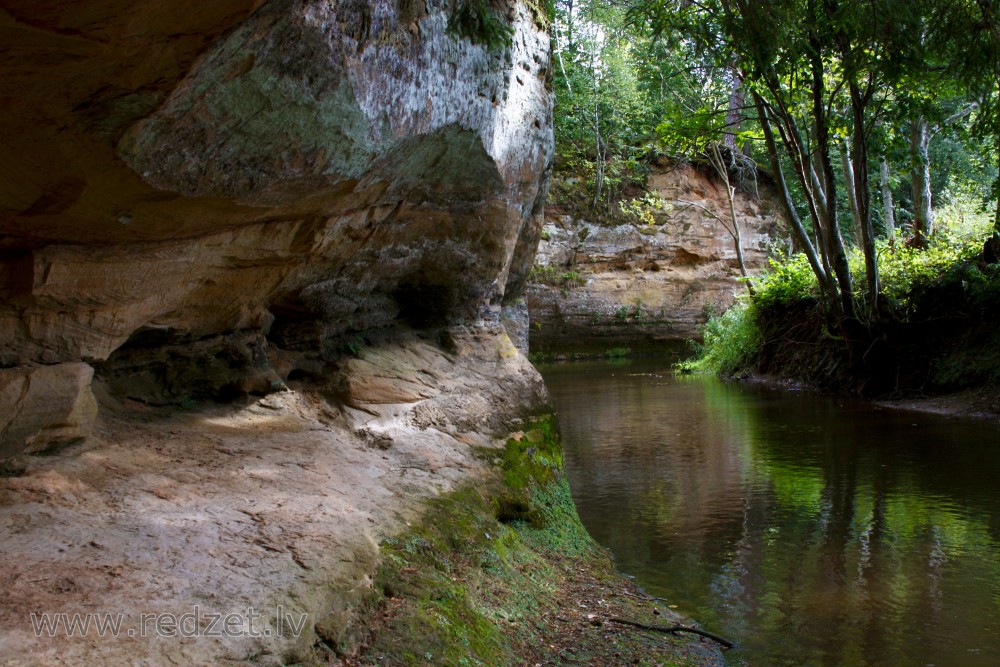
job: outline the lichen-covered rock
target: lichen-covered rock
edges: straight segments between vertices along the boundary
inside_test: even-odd
[[[515,347],[526,356],[529,352],[529,334],[530,320],[527,300],[521,298],[505,306],[502,310],[501,317],[503,325]]]
[[[241,333],[266,337],[264,367],[281,357],[279,381],[298,370],[315,374],[360,333],[396,324],[428,329],[499,317],[500,306],[520,290],[538,240],[552,146],[547,36],[527,7],[513,3],[504,18],[514,29],[509,45],[490,48],[448,30],[450,2],[380,0],[226,0],[205,4],[112,0],[15,2],[0,17],[11,50],[0,62],[0,299],[0,368],[87,361],[113,381],[130,362],[114,356],[147,345],[149,332],[161,332],[170,346],[173,385],[148,392],[151,400],[186,394],[183,378],[197,387],[256,387],[267,376],[258,357],[245,355],[248,365],[200,363],[205,351],[175,344]]]

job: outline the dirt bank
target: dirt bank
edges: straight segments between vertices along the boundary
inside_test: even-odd
[[[885,408],[896,410],[905,410],[954,417],[981,419],[1000,420],[1000,390],[994,387],[981,387],[932,396],[913,397],[898,399],[869,399],[872,404]],[[787,389],[805,390],[844,394],[851,394],[847,391],[825,388],[820,386],[775,376],[759,375],[739,376],[739,381],[760,383]]]

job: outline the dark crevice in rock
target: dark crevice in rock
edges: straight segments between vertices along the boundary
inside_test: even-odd
[[[393,293],[393,298],[399,306],[400,319],[418,329],[426,329],[444,326],[448,323],[455,306],[456,298],[456,291],[454,287],[449,285],[415,281],[402,283]]]
[[[249,395],[262,395],[281,389],[284,385],[270,365],[266,340],[260,331],[240,331],[194,340],[184,332],[148,329],[137,333],[105,361],[94,365],[98,377],[104,381],[113,396],[133,399],[155,405],[180,404],[194,400],[207,400],[227,402]]]

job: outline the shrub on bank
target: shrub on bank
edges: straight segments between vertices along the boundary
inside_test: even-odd
[[[685,373],[696,373],[715,374],[725,376],[734,375],[751,366],[756,353],[762,342],[761,332],[757,322],[756,309],[753,302],[745,298],[739,300],[724,313],[710,317],[703,330],[703,338],[702,342],[692,341],[696,353],[692,358],[679,362],[677,366],[678,370]]]
[[[873,335],[873,345],[880,344],[879,355],[900,356],[864,372],[893,375],[897,389],[905,378],[904,359],[915,352],[921,361],[907,365],[934,364],[950,353],[947,346],[982,347],[982,335],[967,335],[968,330],[978,327],[988,333],[1000,292],[1000,266],[983,264],[978,257],[992,228],[990,214],[971,202],[957,199],[937,210],[936,231],[924,249],[882,239],[877,244],[883,300],[889,317]],[[858,360],[847,360],[848,352],[837,332],[830,331],[820,305],[818,283],[805,256],[799,253],[784,261],[772,261],[768,271],[752,279],[752,295],[743,296],[729,311],[709,319],[695,359],[681,363],[678,370],[731,376],[756,371],[773,372],[823,384],[840,384],[848,373],[858,373]],[[850,264],[857,297],[864,296],[866,279],[860,250],[851,251]],[[955,386],[972,383],[954,379],[974,377],[951,365],[948,372],[935,374]],[[871,323],[870,303],[859,303],[859,317],[863,323]],[[1000,359],[995,373],[986,374],[981,367],[975,377],[1000,378]],[[865,378],[853,378],[863,385]]]

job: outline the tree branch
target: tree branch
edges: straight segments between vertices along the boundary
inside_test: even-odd
[[[673,634],[684,632],[696,634],[712,640],[720,644],[726,648],[733,648],[736,644],[729,640],[709,632],[694,628],[681,625],[667,626],[649,625],[625,619],[617,618],[608,618],[609,622],[630,626],[645,630]]]

